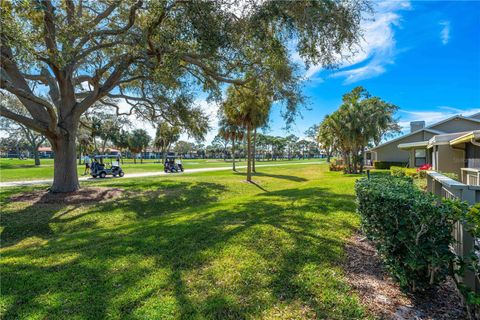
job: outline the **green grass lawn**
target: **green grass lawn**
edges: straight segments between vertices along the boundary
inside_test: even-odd
[[[41,159],[41,166],[35,166],[33,158],[24,160],[0,158],[0,181],[4,182],[26,180],[49,179],[53,179],[53,159]],[[155,162],[155,160],[145,160],[143,164],[138,161],[135,165],[132,159],[127,159],[122,166],[126,173],[154,172],[163,171],[163,165],[159,162]],[[191,160],[182,160],[186,169],[221,167],[232,167],[231,159],[226,161],[219,159],[193,159]],[[261,161],[257,164],[288,163],[315,161],[320,161],[320,159],[312,159],[310,160],[290,160],[268,161]],[[79,177],[83,174],[85,170],[84,164],[77,166]],[[246,161],[238,161],[236,165],[246,165]]]
[[[244,183],[244,175],[224,171],[176,176],[96,181],[95,185],[118,187],[124,189],[124,194],[116,200],[93,204],[76,205],[17,203],[8,200],[13,194],[33,188],[3,188],[0,194],[1,216],[1,289],[0,318],[5,319],[313,319],[358,319],[367,317],[362,307],[345,282],[341,266],[345,239],[358,227],[353,188],[355,177],[327,171],[327,165],[264,167],[254,178],[258,185]]]

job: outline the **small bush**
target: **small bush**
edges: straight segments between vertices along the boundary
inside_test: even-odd
[[[445,176],[451,179],[458,181],[460,181],[458,174],[454,173],[446,172],[438,172]]]
[[[419,170],[421,171],[418,171],[418,177],[421,179],[426,179],[427,177],[427,171],[423,170]]]
[[[390,166],[406,167],[407,165],[407,163],[403,162],[399,162],[381,161],[374,161],[374,168],[377,169],[389,169],[392,167]]]
[[[416,169],[418,176],[421,179],[426,179],[427,175],[427,171],[432,169],[432,165],[429,164],[425,164],[420,167]]]
[[[342,171],[344,170],[344,166],[343,165],[339,165],[335,163],[330,163],[329,170],[330,171]]]
[[[361,217],[363,228],[369,238],[375,242],[388,271],[397,279],[401,287],[413,291],[425,289],[443,280],[449,271],[449,264],[455,256],[448,247],[453,240],[452,233],[453,223],[458,219],[460,210],[457,208],[462,205],[456,202],[446,201],[439,203],[437,198],[432,194],[428,194],[421,191],[413,184],[411,179],[390,176],[358,180],[355,187],[358,201],[358,211]]]
[[[407,176],[413,178],[418,178],[419,175],[418,174],[417,170],[413,168],[408,168],[395,166],[391,166],[390,168],[390,172],[392,176],[400,177],[404,177]]]

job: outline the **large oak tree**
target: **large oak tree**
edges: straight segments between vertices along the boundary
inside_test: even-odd
[[[15,94],[29,112],[28,116],[18,114],[2,103],[0,107],[1,115],[18,122],[46,136],[55,152],[53,192],[69,192],[79,189],[75,160],[76,156],[75,138],[80,117],[96,103],[115,108],[120,113],[140,113],[155,117],[168,117],[172,108],[181,106],[184,89],[195,85],[218,94],[219,84],[227,82],[240,85],[249,81],[248,77],[255,77],[274,72],[277,76],[290,68],[288,51],[291,43],[307,63],[331,65],[358,42],[360,21],[366,6],[363,1],[311,0],[295,1],[217,0],[207,1],[157,0],[153,1],[113,0],[54,0],[18,1],[1,1],[0,89]],[[123,99],[132,108],[127,111],[120,109],[111,99]]]

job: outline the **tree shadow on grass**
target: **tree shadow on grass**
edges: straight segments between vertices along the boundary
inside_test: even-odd
[[[309,180],[307,179],[302,177],[290,175],[284,175],[272,174],[260,172],[251,173],[253,177],[265,177],[277,179],[288,180],[294,182],[305,182]],[[244,176],[247,174],[244,172],[236,172],[235,170],[234,174],[236,175],[240,175]]]
[[[302,282],[304,269],[312,265],[327,268],[341,262],[343,243],[337,233],[340,228],[345,234],[356,228],[338,210],[351,210],[354,206],[352,196],[332,193],[324,188],[287,189],[255,196],[252,201],[236,203],[217,203],[217,198],[226,188],[220,184],[183,183],[174,184],[171,191],[148,190],[129,195],[128,200],[106,202],[85,208],[84,217],[117,211],[133,212],[139,218],[136,222],[107,228],[82,228],[73,233],[50,237],[46,245],[29,248],[9,248],[3,252],[4,266],[1,273],[10,275],[2,280],[2,292],[9,303],[4,314],[5,319],[31,316],[33,312],[47,314],[53,318],[68,315],[73,317],[104,318],[107,314],[122,318],[156,318],[169,313],[174,318],[244,319],[258,316],[279,304],[289,304],[295,301],[310,309],[319,317],[332,318],[356,318],[350,301],[329,301],[323,304],[322,296],[315,287],[314,282]],[[340,294],[348,294],[338,278],[331,276],[329,289]],[[3,227],[23,229],[22,223],[16,225],[11,217]],[[232,285],[222,285],[223,278],[239,272],[239,276],[231,278]],[[31,212],[34,208],[22,209]]]
[[[85,205],[81,203],[73,204],[55,203],[39,203],[33,202],[19,210],[2,212],[0,223],[2,230],[0,236],[2,248],[13,245],[29,237],[37,237],[46,239],[53,235],[51,224],[64,224],[81,219],[89,215],[121,209],[134,212],[137,218],[143,218],[170,213],[178,210],[191,208],[195,206],[217,201],[217,197],[227,189],[223,185],[212,183],[198,183],[176,182],[165,180],[160,184],[147,190],[125,191],[122,196],[111,201],[84,204],[93,208],[74,215],[68,215]],[[123,183],[120,187],[131,190],[132,186],[128,183]],[[83,221],[84,226],[93,226],[94,221]],[[77,224],[75,228],[81,228]]]
[[[258,172],[254,173],[254,176],[264,177],[268,177],[270,178],[287,180],[295,182],[303,182],[308,181],[307,179],[302,177],[290,175],[286,175],[270,174],[261,172]]]

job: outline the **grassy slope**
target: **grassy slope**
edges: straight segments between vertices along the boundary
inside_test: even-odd
[[[325,165],[264,168],[255,179],[259,186],[242,183],[243,175],[226,172],[202,173],[180,176],[117,180],[113,186],[125,189],[126,193],[120,200],[93,205],[71,206],[7,202],[10,195],[24,189],[3,189],[1,195],[2,216],[1,221],[1,289],[0,318],[65,319],[258,319],[355,319],[364,317],[363,310],[343,280],[341,267],[344,239],[359,225],[354,210],[353,182],[357,178],[326,172]],[[111,180],[100,182],[105,186],[112,184]]]
[[[41,159],[41,166],[35,166],[32,159],[23,160],[15,159],[6,159],[0,159],[0,181],[6,182],[9,181],[30,180],[43,179],[53,179],[53,159]],[[126,173],[153,172],[163,171],[163,165],[152,160],[145,161],[142,165],[139,160],[135,165],[132,160],[128,159],[122,167]],[[231,160],[226,161],[219,159],[210,159],[206,160],[200,159],[196,160],[182,160],[186,169],[218,167],[232,167]],[[319,159],[308,160],[272,161],[258,162],[258,164],[287,163],[314,161],[319,161]],[[83,174],[85,169],[84,164],[77,167],[79,177]],[[238,161],[236,165],[247,165],[244,161]]]

